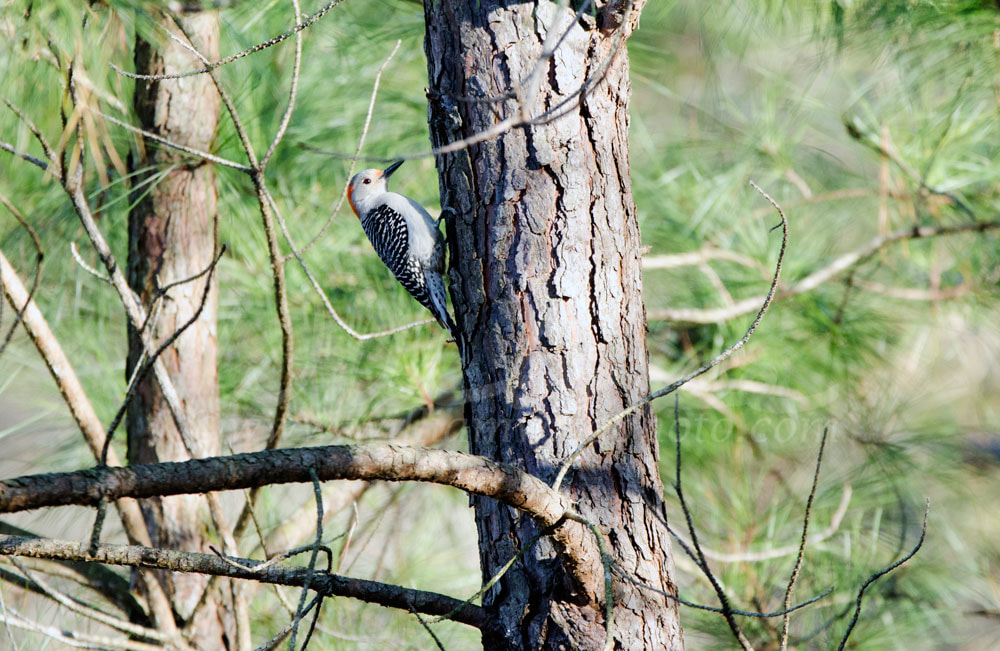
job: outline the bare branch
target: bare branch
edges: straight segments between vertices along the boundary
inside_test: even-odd
[[[180,284],[193,281],[208,273],[208,278],[204,286],[202,296],[197,308],[189,319],[179,326],[170,336],[163,340],[159,347],[140,364],[130,378],[125,397],[106,433],[100,460],[100,464],[105,464],[112,439],[120,423],[124,416],[136,389],[144,380],[163,352],[170,348],[183,333],[200,318],[208,299],[212,286],[212,279],[215,269],[226,249],[224,244],[206,269],[187,279],[171,283],[157,293],[159,299],[166,295],[167,290]],[[147,351],[144,347],[143,357]]]
[[[24,160],[37,166],[44,171],[48,171],[49,167],[47,163],[29,154],[18,150],[6,142],[0,141],[0,149],[8,152]]]
[[[313,485],[316,507],[316,534],[315,541],[312,547],[309,563],[307,567],[307,575],[302,587],[299,604],[292,622],[292,627],[289,640],[289,651],[294,651],[299,622],[306,614],[305,607],[309,589],[315,572],[315,566],[322,543],[323,521],[323,507],[321,487],[315,470],[310,467],[309,472]],[[317,613],[321,605],[321,602],[317,606]],[[329,565],[326,572],[331,572]],[[328,558],[328,565],[332,561]]]
[[[59,592],[45,581],[31,572],[15,557],[11,557],[12,562],[25,577],[30,582],[37,586],[41,592],[70,611],[125,633],[162,642],[170,642],[170,637],[156,629],[137,625],[118,617],[114,617],[95,609],[78,604],[67,596]]]
[[[927,528],[927,522],[930,506],[930,499],[928,498],[925,504],[925,511],[919,540],[913,549],[903,557],[881,570],[871,575],[863,584],[858,593],[854,614],[839,644],[838,651],[842,651],[845,647],[849,638],[852,633],[860,615],[864,593],[874,582],[910,560],[921,548],[925,540]]]
[[[40,240],[34,229],[17,208],[4,194],[0,192],[0,201],[11,213],[19,224],[29,235],[36,250],[36,256],[31,288],[21,302],[21,307],[14,307],[15,315],[12,323],[6,334],[0,342],[0,356],[2,354],[10,342],[17,327],[24,317],[24,313],[32,302],[40,283],[42,266],[44,255]],[[0,262],[0,289],[4,284],[3,276],[5,266]],[[20,285],[20,280],[15,276],[12,282]],[[2,314],[3,301],[0,299],[0,314]]]
[[[798,545],[789,545],[758,552],[748,550],[730,553],[722,552],[703,547],[703,552],[708,559],[722,563],[739,563],[762,562],[796,554],[798,549]],[[817,545],[829,539],[838,531],[849,506],[853,491],[850,484],[845,484],[842,491],[840,503],[835,511],[827,528],[818,534],[809,537],[807,543],[811,545]],[[683,545],[690,545],[690,541],[671,529],[671,534]]]
[[[182,462],[136,465],[125,467],[98,467],[83,471],[30,476],[0,482],[0,512],[13,512],[68,504],[95,505],[102,499],[137,498],[231,490],[283,483],[309,482],[308,469],[315,469],[320,480],[349,479],[400,481],[423,481],[453,486],[470,493],[494,498],[529,514],[542,526],[555,526],[553,538],[564,553],[564,561],[570,574],[588,595],[601,594],[603,581],[590,559],[598,558],[594,542],[584,534],[580,525],[565,518],[571,507],[570,502],[538,479],[518,469],[460,452],[391,445],[360,445],[283,449],[221,457],[200,458]]]
[[[30,118],[18,107],[5,97],[0,99],[19,119],[29,129],[41,146],[49,162],[55,165],[58,170],[59,159],[46,138]]]
[[[209,69],[209,74],[232,121],[250,164],[249,174],[255,188],[262,221],[267,241],[274,288],[276,310],[282,337],[282,361],[277,404],[266,449],[273,449],[281,439],[288,410],[292,381],[293,351],[293,330],[288,303],[284,265],[275,232],[271,210],[273,204],[252,144],[238,112],[228,92],[222,84],[216,71]],[[249,519],[249,510],[257,496],[257,490],[251,491],[250,500],[239,516],[231,536],[233,541],[241,536]],[[190,50],[203,61],[207,60],[195,46],[181,23],[174,16],[174,23],[187,40]],[[211,496],[208,496],[214,519],[218,522],[223,513]],[[340,0],[335,0],[313,17],[317,19]]]
[[[519,100],[513,114],[490,127],[465,138],[429,150],[399,155],[392,158],[364,157],[364,160],[379,162],[390,162],[432,157],[464,150],[476,144],[493,139],[512,129],[544,125],[559,119],[579,107],[588,94],[603,81],[610,64],[616,59],[632,26],[632,19],[638,16],[637,6],[643,4],[645,0],[625,0],[627,6],[623,13],[624,17],[614,28],[614,34],[609,54],[598,64],[595,72],[582,82],[578,88],[564,99],[540,115],[532,117],[528,114],[529,108],[525,102]],[[348,159],[348,155],[307,147],[309,149],[325,155]]]
[[[257,45],[214,62],[208,63],[202,68],[185,72],[177,73],[153,75],[144,75],[127,72],[113,64],[109,64],[115,71],[122,75],[133,79],[158,80],[182,78],[211,72],[222,66],[249,55],[273,46],[309,27],[344,0],[332,0],[328,4],[302,22],[298,23],[290,30]]]
[[[748,268],[752,268],[766,273],[765,268],[756,260],[749,256],[725,249],[707,246],[697,251],[643,257],[642,262],[643,270],[666,269],[700,265],[711,261],[718,260],[736,263]]]
[[[411,610],[418,621],[428,634],[430,635],[439,651],[446,651],[445,647],[430,626],[417,611]]]
[[[938,301],[954,299],[968,294],[973,288],[970,283],[964,283],[950,287],[926,289],[922,288],[892,287],[864,280],[855,279],[852,284],[864,290],[894,299],[916,301]]]
[[[787,586],[783,604],[786,610],[790,607],[793,591],[799,575],[808,538],[808,529],[813,503],[817,488],[824,450],[827,438],[828,430],[824,428],[816,463],[812,486],[805,506],[802,535],[794,567]],[[783,617],[780,644],[781,651],[787,650],[790,620],[790,614],[786,613]]]
[[[254,572],[253,567],[260,563],[249,559],[232,559],[238,562],[230,564],[211,554],[132,546],[101,544],[94,556],[89,555],[86,545],[78,542],[18,537],[2,535],[0,539],[0,555],[21,556],[54,560],[86,561],[123,566],[151,568],[179,572],[189,572],[255,581],[267,584],[301,587],[306,583],[308,573],[307,568],[273,565],[262,572]],[[423,613],[433,615],[444,614],[462,604],[458,600],[439,594],[370,581],[317,572],[310,581],[311,589],[325,596],[341,596],[354,598],[389,607],[407,610],[411,607]],[[489,619],[481,606],[463,605],[450,619],[479,628],[489,627]]]
[[[96,269],[85,262],[80,255],[75,242],[70,242],[70,249],[72,257],[83,270],[100,281],[108,284],[112,284],[111,279],[105,275],[101,273]]]
[[[288,103],[272,142],[260,162],[260,168],[265,167],[285,134],[293,111],[299,82],[302,50],[302,36],[301,31],[295,33],[295,50]],[[294,10],[295,24],[301,23],[301,9],[298,0],[291,0]]]
[[[248,173],[252,170],[246,166],[224,158],[177,143],[156,134],[139,128],[99,111],[91,111],[112,123],[132,132],[176,150],[198,157],[202,159]]]
[[[864,246],[840,256],[826,266],[810,274],[792,285],[777,292],[776,298],[781,299],[810,291],[840,274],[864,262],[885,246],[901,241],[953,235],[964,233],[980,233],[1000,229],[1000,221],[970,222],[955,226],[917,226],[874,237]],[[650,320],[663,320],[686,323],[705,324],[723,322],[750,312],[763,300],[764,296],[757,296],[737,301],[732,307],[707,309],[673,308],[650,310],[647,315]]]
[[[659,594],[671,599],[684,606],[700,610],[722,614],[723,609],[692,602],[650,585],[640,582],[615,563],[614,568],[623,579],[639,587]],[[748,611],[739,609],[730,609],[731,614],[745,617],[763,619],[779,617],[804,608],[824,598],[833,592],[833,588],[829,588],[821,593],[807,600],[789,608],[771,612]]]
[[[684,497],[682,486],[682,459],[680,439],[679,404],[678,396],[675,396],[674,413],[676,449],[676,477],[674,486],[684,514],[695,555],[695,560],[702,572],[709,580],[720,602],[722,613],[730,629],[744,651],[752,651],[752,647],[733,617],[732,609],[726,594],[708,565],[698,540],[691,513]],[[690,554],[690,550],[685,550]]]
[[[0,252],[0,280],[3,286],[3,292],[14,307],[24,312],[23,324],[31,339],[50,372],[80,431],[95,457],[99,461],[105,438],[105,432],[73,368],[43,316],[33,301],[29,302],[27,293],[4,256]],[[146,524],[137,503],[126,499],[115,503],[129,540],[148,546],[151,542]],[[158,626],[172,636],[177,635],[169,602],[155,577],[147,576],[146,580],[151,608],[155,615]],[[107,457],[108,464],[120,465],[120,461],[112,448]]]
[[[304,254],[322,237],[336,216],[340,211],[347,196],[348,185],[355,172],[357,161],[367,136],[373,114],[379,86],[382,75],[385,69],[398,50],[401,44],[401,40],[397,40],[395,47],[377,70],[364,123],[357,147],[351,161],[341,194],[335,207],[319,232],[307,243],[302,248],[300,253]]]

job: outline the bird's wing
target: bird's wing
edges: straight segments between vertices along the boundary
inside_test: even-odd
[[[411,242],[410,229],[404,216],[387,203],[382,203],[368,212],[362,220],[362,226],[376,253],[407,291],[422,304],[429,306],[429,299],[422,266],[416,258],[411,255]]]

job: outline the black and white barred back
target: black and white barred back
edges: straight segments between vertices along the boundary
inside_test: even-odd
[[[361,219],[362,228],[379,257],[409,294],[432,313],[441,326],[454,336],[455,327],[448,311],[445,291],[440,269],[426,269],[429,273],[425,274],[425,266],[420,260],[410,254],[409,233],[405,219],[396,211],[386,204],[381,204],[368,212]]]

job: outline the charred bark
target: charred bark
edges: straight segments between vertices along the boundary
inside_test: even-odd
[[[211,264],[216,248],[217,198],[213,165],[203,161],[194,161],[149,140],[140,143],[131,160],[136,203],[129,217],[128,281],[149,314],[161,287],[197,275]],[[156,347],[196,314],[205,294],[205,282],[212,282],[199,318],[160,356],[183,404],[183,416],[197,447],[195,456],[217,455],[220,449],[216,327],[217,283],[212,273],[169,290],[152,325],[152,339]],[[142,127],[172,141],[205,151],[211,149],[220,112],[220,99],[209,75],[158,81],[136,81],[134,106]],[[167,404],[151,374],[139,386],[127,413],[128,459],[131,464],[190,459]],[[196,494],[143,500],[142,507],[155,548],[209,551],[204,534],[204,499]],[[136,37],[135,70],[145,75],[185,71],[199,66],[201,62],[180,44],[168,38],[156,45]],[[208,580],[204,576],[162,573],[159,577],[171,600],[178,620],[186,625]],[[224,648],[229,640],[226,607],[215,597],[200,610],[192,629],[201,648]],[[218,59],[219,22],[216,12],[191,11],[178,18],[195,45],[207,58]],[[131,327],[127,373],[130,377],[142,353],[142,341]],[[169,18],[162,18],[164,27],[185,38]]]
[[[443,207],[449,208],[447,232],[452,262],[451,291],[465,354],[463,367],[467,422],[472,452],[519,467],[551,483],[562,460],[598,426],[648,393],[646,326],[640,271],[640,239],[631,189],[628,141],[629,65],[623,47],[600,78],[602,63],[613,55],[616,41],[634,26],[638,6],[623,2],[599,3],[599,11],[575,21],[572,6],[560,14],[554,1],[425,0],[431,137],[437,147],[486,131],[517,113],[524,100],[528,115],[539,116],[565,101],[566,114],[550,123],[517,128],[437,160]],[[645,408],[597,441],[578,460],[562,488],[607,536],[620,570],[641,582],[674,594],[654,416]],[[551,540],[544,538],[484,597],[484,606],[497,617],[503,634],[483,641],[490,648],[600,648],[604,642],[603,596],[570,579]],[[616,649],[674,649],[684,647],[674,602],[617,577],[614,585]],[[538,525],[509,507],[474,497],[483,577],[489,578],[537,533]],[[537,91],[530,84],[549,27],[568,34],[539,72]],[[579,103],[573,97],[589,80],[594,82]],[[475,98],[507,98],[489,102],[468,101]],[[594,573],[602,572],[599,558],[594,557]]]

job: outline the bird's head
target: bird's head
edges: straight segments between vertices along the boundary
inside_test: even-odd
[[[368,201],[387,191],[387,183],[389,178],[393,173],[404,161],[400,160],[395,162],[384,170],[374,169],[368,169],[358,173],[350,180],[347,192],[348,200],[353,210],[358,217],[366,210]]]

